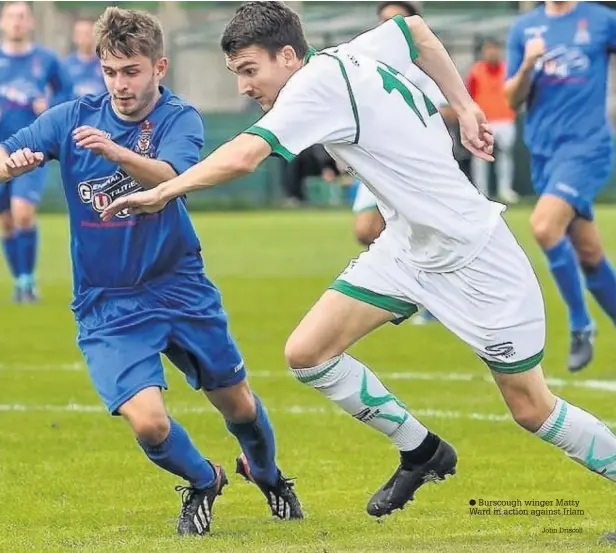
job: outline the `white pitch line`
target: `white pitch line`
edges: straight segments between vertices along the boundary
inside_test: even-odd
[[[101,405],[88,405],[71,403],[62,405],[44,404],[0,404],[0,412],[35,413],[69,413],[92,414],[103,414],[108,411]],[[417,409],[410,412],[417,418],[426,418],[452,420],[465,420],[502,423],[507,422],[513,422],[510,415],[506,414],[468,412],[449,410]],[[295,405],[284,407],[267,407],[268,412],[289,415],[348,415],[342,410],[323,407]],[[205,405],[199,406],[178,405],[174,407],[170,405],[169,409],[172,414],[211,414],[218,413],[213,407]],[[603,421],[607,426],[616,427],[616,421]]]
[[[46,363],[38,364],[28,364],[22,365],[14,363],[8,364],[0,363],[0,371],[23,372],[34,372],[38,371],[49,372],[78,371],[85,371],[85,364],[78,362],[73,363],[45,364]]]
[[[402,372],[380,372],[376,373],[385,380],[400,381],[409,380],[459,382],[483,382],[494,384],[492,377],[486,374],[482,375],[470,373],[450,372],[445,373],[439,372],[418,372],[414,371]],[[616,380],[584,379],[567,379],[552,377],[547,377],[547,384],[554,388],[560,388],[571,387],[603,392],[616,392]],[[76,372],[85,371],[85,367],[81,362],[70,363],[30,365],[0,364],[0,371],[8,371],[12,372],[61,371]],[[249,378],[262,378],[267,379],[288,378],[292,376],[289,372],[281,369],[280,371],[248,371]]]

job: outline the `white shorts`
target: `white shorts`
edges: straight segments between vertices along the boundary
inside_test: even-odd
[[[377,210],[377,204],[376,197],[372,193],[363,183],[359,182],[359,183],[352,209],[353,213],[356,214],[366,211],[373,210]]]
[[[421,305],[434,315],[439,321],[471,347],[490,368],[498,372],[513,373],[529,370],[541,362],[545,343],[545,312],[542,292],[531,264],[503,219],[499,220],[487,244],[469,264],[456,271],[439,273],[424,271],[406,261],[404,255],[396,255],[399,250],[389,236],[387,228],[370,248],[351,263],[332,285],[331,289],[386,310],[398,317],[395,323],[413,315]]]

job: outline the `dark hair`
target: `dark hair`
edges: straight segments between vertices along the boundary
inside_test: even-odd
[[[220,43],[223,52],[228,55],[233,55],[245,48],[252,46],[258,46],[264,48],[273,58],[284,46],[291,46],[299,58],[304,58],[309,48],[298,14],[281,2],[275,1],[252,1],[241,6],[227,25],[223,33]]]
[[[94,30],[96,45],[96,53],[99,58],[109,54],[117,57],[121,56],[130,57],[137,55],[142,55],[154,62],[164,56],[164,38],[162,26],[157,18],[147,12],[136,10],[128,10],[117,7],[108,7],[96,22]]]
[[[419,11],[412,2],[404,1],[398,1],[395,0],[391,1],[380,2],[377,7],[377,15],[381,15],[384,10],[389,7],[397,7],[405,11],[407,16],[411,16],[420,15]]]

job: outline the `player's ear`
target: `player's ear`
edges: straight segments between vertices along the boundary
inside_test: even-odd
[[[168,58],[164,57],[157,59],[154,65],[155,73],[157,78],[162,79],[164,78],[168,69]]]
[[[292,46],[286,45],[281,50],[281,54],[283,59],[286,66],[293,64],[297,59],[297,54]]]

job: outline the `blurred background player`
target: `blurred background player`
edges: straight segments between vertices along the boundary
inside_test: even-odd
[[[8,2],[3,5],[0,17],[0,26],[3,34],[0,55],[0,140],[4,140],[22,128],[30,124],[49,107],[70,99],[72,92],[72,85],[57,56],[49,50],[32,42],[31,35],[34,29],[34,19],[29,5],[25,2]],[[45,167],[15,179],[9,185],[0,187],[0,216],[6,261],[15,280],[14,300],[18,302],[29,303],[37,300],[34,277],[38,237],[36,222],[36,209],[42,197],[47,172]]]
[[[314,145],[303,152],[290,162],[283,160],[284,165],[283,174],[283,185],[285,196],[283,206],[289,208],[295,208],[304,206],[308,206],[308,194],[306,182],[308,177],[315,176],[319,176],[328,182],[332,183],[340,174],[335,162],[329,155],[321,145]]]
[[[99,59],[96,55],[95,51],[94,30],[94,22],[90,19],[81,18],[74,23],[73,32],[73,42],[74,50],[70,55],[65,58],[64,63],[66,69],[72,80],[74,97],[79,97],[88,94],[100,94],[106,91]]]
[[[508,104],[505,92],[506,63],[503,58],[503,51],[500,43],[497,39],[489,37],[484,39],[481,50],[481,58],[473,64],[468,74],[467,81],[468,90],[473,98],[481,108],[493,129],[496,151],[496,197],[501,201],[507,204],[518,203],[518,195],[513,189],[513,178],[514,174],[513,153],[516,137],[515,113]],[[485,195],[489,195],[489,184],[490,164],[474,155],[471,162],[473,184]]]
[[[616,49],[616,14],[608,8],[589,2],[557,2],[551,1],[518,18],[510,30],[508,45],[507,94],[510,105],[516,109],[526,103],[525,141],[531,153],[533,186],[539,198],[531,217],[531,225],[534,236],[546,255],[550,269],[569,311],[571,337],[568,367],[571,372],[581,370],[592,360],[595,329],[586,305],[580,272],[584,274],[586,287],[607,315],[616,323],[616,275],[604,252],[597,227],[593,221],[593,203],[598,192],[603,188],[611,174],[613,166],[613,146],[611,128],[607,116],[608,59],[610,50]]]

